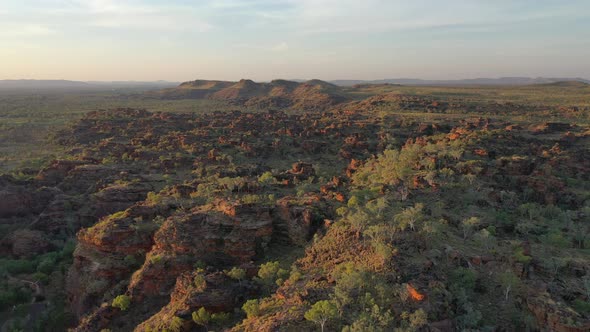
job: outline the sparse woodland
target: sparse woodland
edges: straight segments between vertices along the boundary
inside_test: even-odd
[[[6,331],[396,331],[586,331],[590,330],[590,88],[582,83],[504,88],[424,88],[387,85],[341,88],[318,80],[302,83],[279,81],[261,84],[246,80],[235,83],[211,81],[186,82],[178,88],[125,96],[125,102],[98,110],[63,112],[41,138],[34,134],[36,112],[31,108],[28,126],[13,120],[0,123],[0,149],[19,139],[22,144],[46,144],[47,148],[34,155],[7,154],[0,181],[0,321]],[[26,102],[20,97],[1,96],[21,108]],[[52,112],[39,114],[42,124]],[[92,102],[101,105],[100,96],[91,96]],[[28,162],[17,166],[19,158]]]

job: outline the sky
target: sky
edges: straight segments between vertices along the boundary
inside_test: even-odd
[[[368,79],[401,78],[448,79],[514,76],[577,77],[590,78],[590,1],[584,0],[245,0],[0,0],[0,79],[140,80],[158,80],[181,81],[200,79],[236,80],[246,78],[262,81],[278,78],[291,79]]]

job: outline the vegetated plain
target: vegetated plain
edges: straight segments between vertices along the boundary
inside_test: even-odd
[[[0,311],[0,322],[6,330],[57,331],[71,327],[78,331],[188,331],[192,330],[277,331],[325,330],[330,331],[452,330],[473,329],[586,331],[590,326],[590,200],[589,155],[590,85],[573,81],[531,86],[416,87],[383,84],[340,87],[317,80],[300,83],[279,80],[262,84],[246,80],[238,82],[196,81],[157,91],[0,93],[0,207]]]

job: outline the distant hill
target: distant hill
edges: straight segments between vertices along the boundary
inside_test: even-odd
[[[0,89],[9,89],[13,90],[22,89],[70,89],[75,88],[79,89],[81,88],[83,89],[91,87],[88,83],[79,81],[57,80],[0,80]]]
[[[284,80],[274,80],[270,82],[258,83],[248,79],[243,79],[237,82],[209,80],[198,80],[183,83],[176,87],[145,93],[149,97],[164,99],[203,99],[224,100],[248,106],[271,107],[292,107],[309,109],[316,108],[323,108],[348,100],[340,87],[331,83],[315,79],[303,82],[299,82]]]
[[[583,87],[581,88],[589,87],[590,83],[586,81],[587,82],[581,81],[560,81],[556,82],[544,84],[543,85],[547,86],[566,87]]]
[[[92,91],[98,91],[120,89],[160,89],[171,86],[175,86],[179,83],[174,82],[158,81],[149,82],[133,81],[114,81],[110,82],[104,81],[92,81],[88,82],[65,80],[0,80],[0,92],[69,92]]]
[[[579,78],[549,78],[539,77],[535,78],[523,77],[505,77],[501,78],[480,78],[472,79],[450,80],[429,80],[405,78],[376,80],[335,80],[330,82],[340,86],[352,86],[362,84],[385,84],[418,85],[454,85],[458,86],[473,85],[523,85],[546,84],[560,82],[576,81],[577,82],[590,83],[590,80]]]

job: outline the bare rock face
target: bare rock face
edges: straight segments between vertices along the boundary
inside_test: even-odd
[[[571,128],[571,124],[567,123],[550,122],[546,122],[535,126],[531,129],[534,134],[545,134],[565,131],[569,130]]]
[[[72,191],[79,192],[94,192],[103,185],[116,179],[118,174],[122,171],[119,168],[102,165],[87,164],[83,164],[74,167],[67,172],[67,175],[59,185],[59,188],[66,192]]]
[[[120,311],[120,309],[110,306],[103,306],[97,310],[80,321],[79,325],[71,331],[76,332],[99,331],[107,328],[112,318],[116,316]]]
[[[319,226],[318,222],[315,222],[315,217],[313,209],[313,201],[309,200],[306,204],[294,203],[292,197],[285,197],[277,202],[277,205],[272,214],[276,217],[275,222],[275,237],[279,238],[282,236],[292,244],[303,245],[311,238]]]
[[[123,212],[117,213],[105,218],[91,228],[81,230],[78,234],[78,245],[74,253],[74,262],[68,274],[67,292],[72,311],[81,316],[101,303],[106,292],[114,289],[121,280],[126,281],[143,257],[153,244],[152,236],[157,227],[153,221],[156,215],[162,212],[155,207],[136,205]],[[120,284],[119,291],[125,290]]]
[[[3,187],[0,183],[0,212],[0,218],[9,218],[20,217],[24,218],[23,223],[29,223],[34,217],[42,212],[61,192],[56,188],[42,187],[38,189],[30,188],[30,186],[25,184],[19,185],[12,185],[10,184]]]
[[[65,178],[69,172],[77,166],[82,165],[88,162],[77,160],[54,160],[49,166],[45,168],[40,171],[36,178],[39,182],[49,186],[54,186],[61,182]]]
[[[157,313],[141,324],[136,327],[134,331],[139,332],[158,330],[163,330],[172,317],[179,317],[190,323],[187,327],[190,331],[199,327],[191,320],[191,313],[201,308],[205,308],[208,312],[230,312],[246,298],[255,294],[256,290],[255,288],[246,283],[242,284],[229,278],[222,272],[207,273],[205,276],[206,284],[204,288],[199,288],[195,287],[194,280],[198,272],[187,272],[178,277],[173,291],[170,297],[170,302]]]
[[[28,191],[21,187],[4,187],[0,192],[0,217],[5,217],[20,216],[25,215],[31,213],[32,206],[34,203],[34,196],[32,192]]]
[[[17,230],[0,241],[0,245],[3,249],[2,251],[18,258],[30,258],[47,252],[54,247],[49,241],[46,235],[39,231],[23,229],[24,230]]]
[[[568,321],[580,321],[581,318],[579,314],[568,307],[552,300],[546,292],[546,294],[531,296],[526,300],[528,308],[533,314],[537,320],[538,325],[546,328],[547,330],[559,332],[581,332],[590,330],[590,321],[587,320],[582,324],[571,325]]]
[[[298,162],[293,164],[291,169],[278,175],[277,178],[279,181],[286,180],[292,182],[296,179],[301,180],[306,180],[311,177],[315,175],[315,170],[311,163],[302,162]]]
[[[169,293],[178,275],[191,269],[196,261],[202,261],[210,265],[219,266],[226,266],[249,262],[256,256],[264,251],[270,241],[273,230],[272,225],[272,220],[269,209],[251,204],[222,204],[212,211],[204,210],[197,210],[184,215],[171,216],[154,235],[154,245],[148,256],[144,265],[133,277],[129,289],[134,299],[141,299],[147,296],[157,296]]]
[[[133,182],[126,185],[114,185],[105,188],[93,195],[93,206],[95,211],[94,214],[98,218],[126,209],[137,202],[145,199],[148,192],[152,191],[153,189],[150,185],[144,182]]]
[[[130,295],[136,307],[142,307],[141,316],[136,317],[137,323],[154,316],[138,327],[138,331],[156,327],[175,316],[190,318],[191,312],[202,306],[213,312],[228,311],[245,298],[243,292],[255,291],[227,278],[223,273],[207,273],[207,290],[201,293],[192,287],[194,266],[199,260],[217,268],[247,264],[267,250],[271,242],[279,237],[290,243],[303,245],[320,225],[316,225],[315,211],[321,199],[317,196],[294,200],[283,198],[275,209],[257,203],[251,204],[221,200],[214,204],[176,213],[166,219],[156,216],[166,216],[161,207],[138,204],[104,218],[91,228],[81,230],[78,234],[78,245],[74,254],[74,263],[68,276],[68,292],[72,311],[81,317],[116,295],[124,293]],[[116,325],[120,323],[121,316],[108,311],[105,319]],[[104,322],[102,318],[95,316],[104,309],[99,309],[84,320],[90,322]],[[137,265],[130,264],[130,257],[135,258]],[[170,303],[162,308],[171,294]],[[305,174],[306,165],[299,168]]]
[[[513,157],[511,158],[503,158],[498,160],[497,165],[501,172],[508,175],[513,176],[527,176],[531,174],[535,167],[535,163],[530,158],[526,157]]]
[[[165,214],[154,207],[138,204],[128,209],[105,218],[94,226],[79,232],[77,249],[74,254],[74,263],[68,275],[68,291],[71,308],[80,317],[92,309],[98,307],[107,297],[127,292],[135,302],[147,303],[151,301],[159,302],[170,294],[179,276],[194,269],[194,264],[199,260],[211,265],[223,267],[247,263],[266,249],[273,233],[273,219],[270,213],[270,208],[254,204],[245,204],[221,202],[216,206],[173,215],[164,221],[161,226],[153,221],[155,216]],[[143,264],[136,272],[137,266],[129,265],[130,257],[136,257]]]
[[[87,216],[82,208],[86,199],[82,196],[72,196],[66,195],[56,188],[52,188],[54,192],[53,200],[45,208],[30,225],[30,229],[38,230],[50,235],[65,234],[73,234],[82,227],[96,222],[96,218]]]

